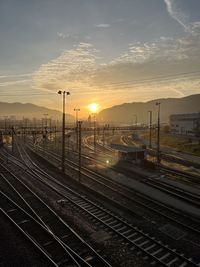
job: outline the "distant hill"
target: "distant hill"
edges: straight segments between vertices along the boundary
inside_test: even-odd
[[[156,99],[151,101],[145,102],[140,102],[126,103],[108,108],[101,111],[98,116],[99,120],[110,122],[112,122],[135,123],[135,114],[137,115],[137,119],[138,123],[147,123],[149,120],[149,116],[148,111],[151,110],[153,111],[153,121],[155,122],[157,118],[157,109],[156,102],[161,102],[161,121],[164,123],[168,123],[170,114],[178,114],[189,113],[200,112],[200,94],[196,94],[181,98],[170,98]]]
[[[53,119],[60,120],[62,119],[62,114],[60,111],[47,108],[28,103],[24,104],[16,102],[17,103],[12,103],[0,102],[0,116],[14,116],[17,118],[23,118],[23,117],[32,119],[33,118],[44,118],[44,114],[48,114],[48,117]],[[74,117],[72,115],[68,114],[67,113],[66,120],[73,121],[74,121]]]

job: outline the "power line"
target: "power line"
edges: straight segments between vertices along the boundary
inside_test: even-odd
[[[149,84],[153,84],[158,82],[161,83],[165,83],[169,81],[174,81],[178,79],[180,80],[192,78],[195,79],[199,79],[199,75],[200,71],[194,71],[192,72],[188,72],[176,74],[155,77],[137,80],[133,80],[114,82],[106,83],[102,83],[95,85],[94,86],[94,87],[98,87],[105,86],[110,89],[118,87],[119,88],[124,88],[126,85],[126,89],[148,83]],[[20,90],[15,89],[15,92],[20,92],[16,94],[4,94],[4,92],[0,93],[1,98],[2,97],[17,96],[25,96],[23,95],[30,96],[49,95],[53,95],[56,93],[54,92],[42,93],[38,93],[26,92],[29,90],[18,89]],[[92,89],[94,90],[90,90],[90,92],[95,92],[93,93],[100,91],[97,89]],[[80,93],[78,92],[73,92],[76,93]]]

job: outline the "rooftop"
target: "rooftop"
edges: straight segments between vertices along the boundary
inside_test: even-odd
[[[142,148],[138,147],[128,146],[117,144],[111,144],[111,148],[118,151],[126,153],[142,152],[146,151]]]

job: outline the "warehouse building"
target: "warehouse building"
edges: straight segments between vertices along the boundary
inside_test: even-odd
[[[172,134],[176,134],[194,136],[200,136],[200,111],[199,113],[181,114],[175,114],[170,116],[170,130]]]

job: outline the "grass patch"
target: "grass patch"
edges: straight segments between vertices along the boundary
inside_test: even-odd
[[[198,156],[200,156],[200,144],[192,143],[191,142],[189,136],[188,138],[182,137],[172,136],[166,135],[162,135],[162,133],[161,132],[160,139],[160,143],[162,146],[166,146],[171,147],[181,152],[188,153]],[[155,144],[157,141],[157,137],[156,132],[153,132],[152,135],[152,140]],[[141,137],[145,139],[148,139],[149,137],[148,133],[144,133]]]

